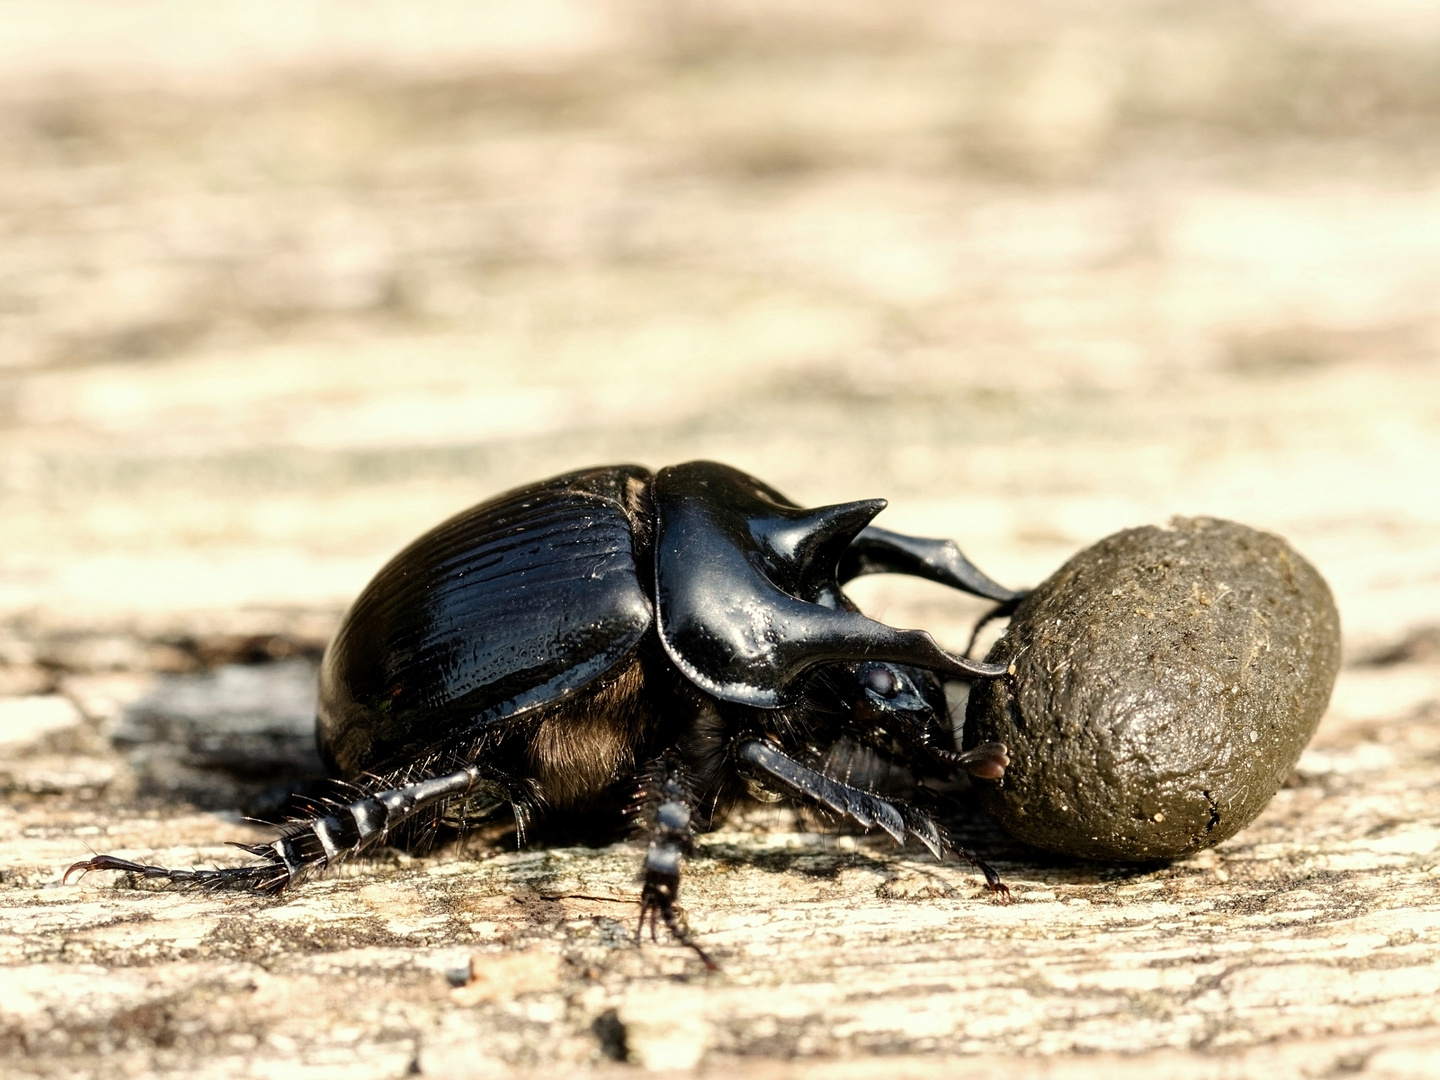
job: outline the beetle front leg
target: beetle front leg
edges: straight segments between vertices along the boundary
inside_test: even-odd
[[[789,757],[767,741],[752,738],[741,741],[734,751],[739,761],[781,788],[786,793],[845,816],[866,828],[879,826],[898,843],[903,843],[907,834],[913,836],[939,859],[942,849],[948,849],[974,866],[985,876],[987,889],[995,893],[1002,902],[1009,902],[1009,891],[994,870],[970,852],[956,845],[942,829],[924,812],[900,800],[887,800],[828,776]]]
[[[687,781],[679,754],[672,749],[656,760],[645,776],[638,801],[641,823],[648,834],[649,842],[644,862],[640,917],[636,935],[639,941],[648,917],[652,941],[656,939],[658,922],[662,920],[678,942],[694,951],[708,970],[717,971],[719,967],[693,939],[676,914],[682,862],[695,850],[692,823],[693,794]]]

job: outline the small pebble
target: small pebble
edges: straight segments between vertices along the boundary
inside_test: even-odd
[[[966,748],[992,741],[1006,744],[1012,761],[1001,781],[975,781],[983,803],[1015,837],[1040,848],[1086,858],[1123,861],[1169,860],[1220,843],[1254,820],[1289,775],[1328,704],[1340,660],[1339,617],[1330,591],[1320,574],[1281,538],[1231,522],[1209,518],[1175,518],[1168,528],[1146,527],[1120,532],[1079,553],[1024,600],[987,659],[1012,665],[1009,677],[977,683],[969,699],[964,734]]]

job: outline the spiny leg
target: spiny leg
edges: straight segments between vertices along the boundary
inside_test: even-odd
[[[779,783],[788,793],[846,816],[866,828],[878,825],[898,843],[903,843],[907,834],[914,836],[938,859],[946,848],[971,863],[985,876],[988,890],[998,893],[1002,901],[1008,900],[1009,892],[994,870],[967,850],[953,843],[946,832],[923,811],[899,800],[887,800],[834,779],[791,758],[766,741],[748,738],[738,744],[735,754],[742,763],[762,772],[765,780]]]
[[[767,741],[748,739],[738,743],[735,753],[741,763],[761,772],[765,781],[778,781],[786,792],[850,818],[867,829],[878,825],[898,843],[903,844],[908,830],[904,818],[892,803],[870,793],[830,777],[791,758]],[[921,833],[916,836],[939,857],[939,849]]]
[[[717,971],[719,967],[694,940],[676,915],[682,861],[694,853],[694,837],[692,827],[693,794],[687,781],[679,754],[670,749],[654,762],[643,779],[638,801],[640,824],[648,832],[649,842],[643,866],[644,874],[637,942],[643,932],[648,916],[652,941],[657,939],[657,921],[663,921],[676,940],[696,953],[708,970]]]
[[[414,816],[443,802],[472,795],[488,785],[500,789],[513,800],[520,796],[512,780],[473,763],[450,772],[368,795],[342,805],[334,804],[332,813],[284,825],[278,839],[266,844],[234,844],[263,860],[247,866],[184,870],[142,864],[104,854],[71,865],[62,879],[96,870],[115,870],[206,887],[242,887],[266,893],[279,893],[306,871],[321,868],[382,843],[389,834]]]

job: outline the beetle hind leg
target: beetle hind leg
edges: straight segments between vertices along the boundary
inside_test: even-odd
[[[694,850],[692,819],[693,795],[678,754],[672,750],[658,758],[643,780],[637,805],[639,822],[648,834],[649,842],[644,862],[640,915],[636,935],[639,941],[648,919],[652,941],[657,939],[658,922],[663,922],[675,939],[695,953],[709,971],[718,971],[718,965],[695,941],[676,913],[682,863]]]
[[[276,840],[264,844],[235,844],[261,861],[247,866],[184,870],[141,864],[106,854],[71,865],[64,878],[97,870],[113,870],[209,888],[239,887],[270,894],[279,893],[307,872],[325,867],[383,843],[390,834],[423,812],[491,786],[513,798],[514,781],[472,763],[449,772],[368,794],[347,803],[326,805],[311,817],[286,824]]]

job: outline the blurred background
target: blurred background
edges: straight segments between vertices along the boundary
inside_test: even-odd
[[[1016,586],[1038,582],[1076,549],[1116,529],[1189,513],[1228,516],[1287,535],[1336,588],[1352,656],[1423,643],[1440,607],[1440,5],[1419,0],[1237,0],[978,3],[967,0],[532,0],[528,3],[301,0],[0,0],[0,660],[87,668],[134,665],[127,651],[184,634],[255,633],[322,642],[344,605],[393,551],[441,518],[509,486],[585,464],[717,457],[756,473],[804,504],[886,495],[891,527],[953,537],[990,574]],[[922,584],[868,580],[857,591],[876,614],[959,637],[973,609]]]
[[[813,1056],[829,1080],[838,1057],[884,1054],[887,1075],[956,1075],[936,1054],[1026,1055],[1036,1077],[1434,1075],[1440,719],[1440,0],[41,0],[0,0],[0,1007],[0,1056],[26,1076],[493,1076],[503,1060],[555,1074],[673,1037],[732,1076],[780,1076],[763,1063]],[[955,834],[995,863],[1025,903],[980,904],[974,874],[767,817],[709,837],[684,886],[702,940],[718,949],[733,982],[686,987],[683,949],[632,947],[635,852],[478,852],[336,872],[274,905],[194,892],[151,896],[101,873],[60,889],[62,869],[93,849],[175,866],[236,862],[244,815],[277,814],[292,781],[312,775],[315,663],[343,608],[391,553],[445,517],[509,487],[588,464],[634,461],[655,467],[703,456],[746,468],[805,505],[887,496],[883,526],[956,540],[980,567],[1010,586],[1037,584],[1077,550],[1116,530],[1188,513],[1224,516],[1285,535],[1334,586],[1348,659],[1316,740],[1262,819],[1215,851],[1145,874],[1041,857],[968,817]],[[869,613],[963,646],[979,605],[927,583],[874,577],[852,589]],[[545,991],[479,1007],[438,974],[476,971],[471,951],[550,957]]]

